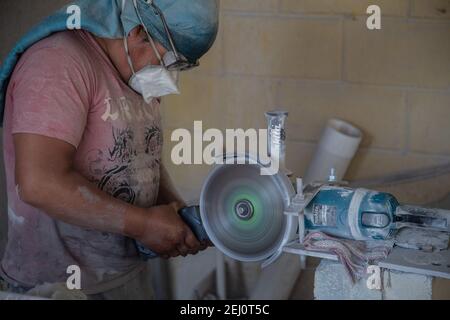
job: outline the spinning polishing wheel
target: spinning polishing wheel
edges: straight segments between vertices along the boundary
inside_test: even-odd
[[[230,257],[240,261],[259,261],[276,259],[281,253],[281,249],[287,242],[295,237],[298,223],[296,218],[284,214],[285,208],[289,205],[292,198],[295,194],[294,189],[287,176],[282,173],[271,176],[261,176],[262,165],[246,156],[245,158],[247,164],[225,164],[216,166],[212,171],[204,184],[200,204],[202,221],[205,229],[210,239],[219,250]]]

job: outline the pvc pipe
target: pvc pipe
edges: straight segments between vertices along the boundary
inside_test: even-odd
[[[337,119],[331,119],[324,130],[315,154],[305,176],[304,180],[305,184],[309,184],[313,182],[323,182],[329,180],[331,171],[333,168],[336,181],[342,181],[347,170],[358,149],[363,137],[362,131],[354,126],[344,121]]]

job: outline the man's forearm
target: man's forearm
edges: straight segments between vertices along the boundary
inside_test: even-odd
[[[82,227],[100,231],[124,235],[134,238],[141,236],[143,232],[143,215],[145,215],[145,210],[126,203],[113,197],[99,189],[78,173],[72,170],[66,173],[48,177],[40,182],[38,188],[30,188],[30,190],[21,190],[19,185],[19,194],[25,202],[44,211],[53,218],[64,222]]]

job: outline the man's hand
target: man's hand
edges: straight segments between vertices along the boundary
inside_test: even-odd
[[[177,203],[173,203],[169,205],[154,207],[146,211],[143,233],[137,240],[158,254],[162,257],[167,259],[171,257],[183,256],[184,257],[190,254],[194,255],[208,247],[208,243],[199,243],[191,229],[184,222],[178,212],[183,206]]]

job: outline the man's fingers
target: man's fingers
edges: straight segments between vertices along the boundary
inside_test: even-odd
[[[181,255],[179,251],[178,250],[174,250],[170,252],[169,255],[171,258],[175,258],[180,256]]]
[[[199,241],[198,241],[193,232],[189,229],[187,232],[185,239],[185,243],[188,248],[189,249],[194,251],[199,249],[201,245]]]
[[[181,255],[181,256],[185,257],[189,254],[191,250],[189,248],[188,249],[186,245],[182,244],[177,247],[178,250]]]

